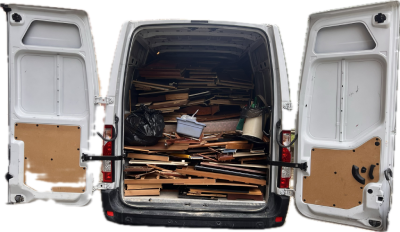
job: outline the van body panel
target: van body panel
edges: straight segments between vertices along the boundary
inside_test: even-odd
[[[308,162],[308,171],[295,170],[295,198],[296,206],[300,213],[311,218],[376,230],[387,230],[387,219],[391,203],[392,179],[390,173],[393,168],[396,104],[399,21],[398,11],[399,2],[388,2],[314,14],[310,16],[302,70],[298,118],[297,122],[298,140],[295,148],[296,162]],[[310,192],[319,193],[334,186],[342,186],[315,199]],[[343,205],[353,195],[359,200],[354,201],[348,206]],[[356,153],[364,146],[368,147],[358,159]],[[318,157],[328,154],[324,163],[318,162]],[[315,180],[322,175],[326,178],[318,184]],[[373,156],[379,161],[371,163]],[[364,162],[370,162],[366,165],[359,166]],[[342,190],[355,188],[346,192]],[[363,178],[368,184],[363,184]],[[324,201],[331,202],[325,205]]]
[[[279,32],[270,25],[265,25],[210,21],[203,23],[187,20],[155,20],[153,21],[127,22],[122,27],[112,67],[108,96],[115,97],[115,104],[106,105],[106,115],[105,124],[114,124],[114,115],[118,115],[119,118],[123,118],[124,109],[123,104],[125,92],[125,85],[130,84],[124,79],[128,71],[127,69],[129,56],[130,46],[137,33],[144,29],[153,28],[167,28],[180,26],[213,27],[217,26],[224,28],[239,28],[245,30],[252,31],[256,30],[263,33],[268,42],[268,48],[271,50],[270,55],[270,60],[272,68],[272,79],[277,80],[280,78],[286,78],[282,81],[286,87],[286,91],[281,96],[281,88],[278,83],[273,83],[273,89],[274,95],[272,98],[274,102],[274,106],[271,125],[275,125],[276,122],[274,121],[282,117],[282,107],[283,103],[279,100],[283,98],[287,102],[289,98],[288,81],[286,71],[286,66],[282,59],[284,60],[282,46],[276,47],[276,39],[280,42],[280,37],[276,38],[275,33]],[[120,128],[118,137],[115,141],[115,155],[121,155],[123,148],[123,122],[121,119],[118,126]],[[271,166],[270,176],[270,192],[277,192],[277,177],[278,167]],[[115,161],[116,179],[116,186],[123,186],[122,174],[120,161]],[[279,149],[275,149],[275,146],[271,146],[271,156],[273,160],[279,160]],[[280,74],[274,70],[285,70]],[[119,192],[122,199],[123,193]],[[278,53],[280,57],[278,60],[277,55]],[[172,204],[166,208],[174,205]]]
[[[203,227],[226,228],[265,228],[278,227],[284,224],[289,204],[290,197],[272,194],[266,208],[260,211],[250,212],[231,212],[227,211],[217,212],[197,212],[182,210],[175,211],[159,209],[143,209],[127,206],[121,198],[121,194],[118,188],[111,190],[102,190],[101,192],[104,214],[107,220],[120,224],[133,225],[173,226],[176,227]],[[107,211],[115,212],[113,217],[107,216]],[[278,222],[274,220],[278,217],[282,217],[282,221]],[[189,198],[187,203],[190,204]]]
[[[80,160],[82,153],[87,153],[89,146],[88,140],[94,125],[95,96],[98,96],[99,88],[97,75],[95,55],[88,17],[85,11],[18,5],[7,5],[12,10],[7,14],[8,26],[9,84],[9,126],[10,160],[9,173],[12,177],[9,181],[9,202],[28,202],[40,199],[51,199],[67,204],[84,205],[91,199],[93,176],[86,173],[87,165]],[[70,168],[81,174],[74,179],[68,177]]]

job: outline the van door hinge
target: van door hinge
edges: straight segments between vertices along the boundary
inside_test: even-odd
[[[272,166],[291,167],[289,168],[298,168],[304,171],[306,171],[308,167],[308,166],[307,162],[301,163],[290,163],[286,162],[272,161],[268,161],[268,164]]]
[[[290,102],[283,102],[282,105],[283,109],[290,110],[288,111],[292,110],[292,103]]]
[[[115,186],[115,183],[100,183],[95,186],[93,186],[92,191],[93,192],[95,192],[97,190],[102,190],[113,189],[115,188],[114,184]]]
[[[93,103],[98,104],[104,104],[109,105],[107,104],[112,104],[114,103],[114,99],[111,97],[106,97],[104,98],[99,96],[95,96],[95,102]]]
[[[91,156],[84,153],[83,153],[81,158],[82,160],[82,162],[89,161],[101,161],[108,160],[113,161],[117,160],[121,160],[124,158],[121,156]]]
[[[285,196],[294,197],[295,195],[295,190],[293,189],[286,189],[278,188],[278,194],[281,195]]]

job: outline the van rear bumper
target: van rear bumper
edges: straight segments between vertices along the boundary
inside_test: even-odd
[[[135,208],[127,205],[123,202],[120,196],[119,189],[101,190],[103,208],[105,216],[107,220],[121,224],[134,225],[165,226],[180,227],[202,227],[225,228],[263,228],[278,227],[284,224],[289,204],[289,197],[278,195],[271,193],[266,209],[256,212],[247,213],[235,212],[198,212],[181,210],[177,211],[167,210],[152,210]],[[275,222],[275,217],[282,217],[282,222]],[[108,216],[107,211],[113,212],[115,216]]]

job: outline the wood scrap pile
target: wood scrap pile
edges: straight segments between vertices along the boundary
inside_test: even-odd
[[[138,196],[158,196],[166,192],[175,191],[178,197],[200,199],[213,199],[226,198],[230,200],[242,199],[255,200],[263,200],[268,174],[267,156],[265,152],[269,144],[257,144],[241,139],[239,135],[234,132],[227,133],[203,134],[199,139],[187,137],[181,137],[175,133],[165,133],[165,137],[158,144],[151,146],[124,146],[128,163],[124,169],[125,177],[124,181],[125,187],[125,196],[129,197]]]
[[[234,65],[228,66],[218,66],[221,64],[207,64],[201,65],[197,63],[174,63],[170,61],[163,60],[159,60],[140,69],[132,82],[131,95],[131,107],[139,106],[141,104],[145,104],[151,109],[155,109],[159,110],[164,114],[165,122],[176,122],[176,117],[187,114],[192,114],[198,110],[197,117],[197,122],[205,122],[239,117],[241,107],[249,104],[251,94],[254,88],[251,75],[240,69],[236,69]]]

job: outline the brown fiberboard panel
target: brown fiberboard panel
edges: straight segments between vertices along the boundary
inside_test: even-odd
[[[85,186],[83,187],[52,187],[51,190],[53,192],[63,192],[76,193],[85,192]]]
[[[303,194],[302,198],[305,203],[344,209],[349,209],[357,206],[361,204],[363,200],[363,193],[365,186],[369,183],[376,183],[379,179],[379,170],[381,142],[380,138],[373,138],[354,150],[313,149],[311,155],[311,175],[303,178]],[[365,185],[358,182],[352,175],[352,165],[359,167],[360,174],[365,180]],[[375,165],[373,173],[374,179],[369,179],[369,175],[370,165]],[[364,173],[361,173],[362,166],[368,170]]]
[[[28,186],[35,189],[35,187],[26,182],[27,173],[37,174],[37,180],[53,183],[81,183],[83,187],[53,187],[52,189],[57,192],[61,191],[82,193],[85,188],[85,181],[86,171],[84,167],[80,167],[80,143],[81,131],[80,127],[76,126],[49,125],[43,124],[35,124],[17,123],[15,127],[14,135],[16,140],[20,140],[24,142],[24,152],[25,156],[24,163],[24,183]]]

